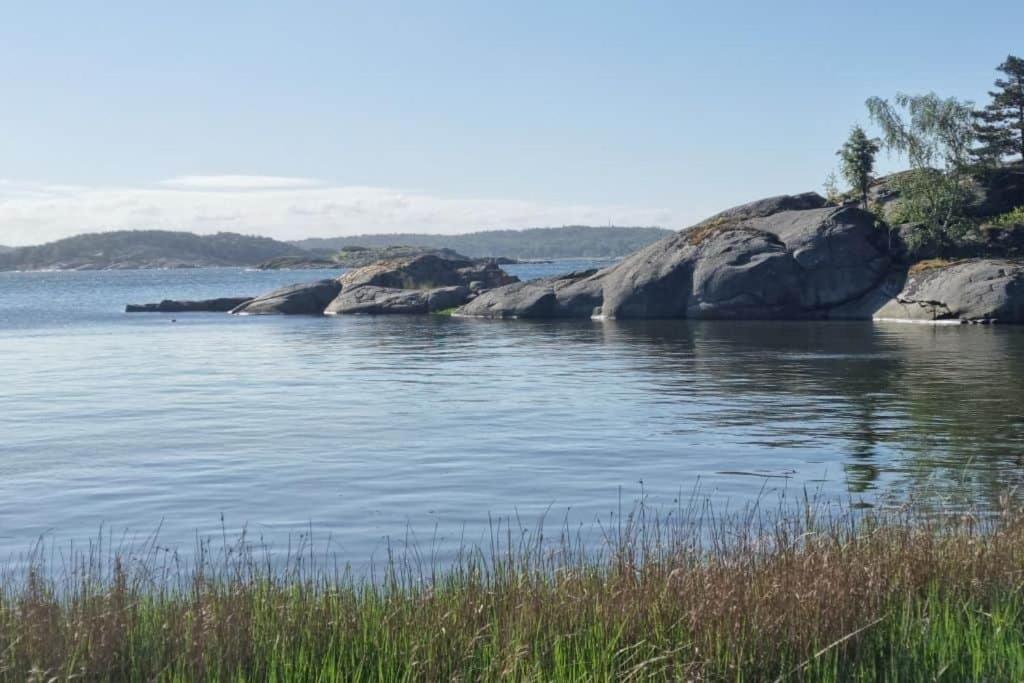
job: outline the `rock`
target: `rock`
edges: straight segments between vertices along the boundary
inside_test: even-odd
[[[293,285],[262,295],[244,303],[231,310],[232,315],[294,314],[320,315],[341,290],[341,284],[336,279],[326,279],[311,283]]]
[[[828,319],[837,320],[871,320],[876,313],[902,291],[907,278],[906,271],[900,268],[891,270],[878,286],[856,299],[829,309],[827,315]]]
[[[475,262],[470,265],[457,268],[462,284],[468,285],[472,282],[482,283],[482,289],[490,289],[518,282],[519,278],[505,272],[496,261],[490,260],[483,262]]]
[[[827,317],[829,310],[865,296],[885,279],[889,265],[884,233],[876,229],[873,215],[854,207],[824,207],[825,200],[812,192],[804,195],[774,197],[731,209],[651,245],[604,270],[512,285],[489,291],[460,309],[458,315],[489,317],[591,317],[597,315],[609,318],[740,318],[799,319]]]
[[[465,302],[470,292],[468,288],[462,285],[424,290],[387,288],[373,285],[361,285],[345,289],[324,309],[324,315],[369,314],[420,314],[453,308]]]
[[[300,270],[323,269],[333,269],[345,267],[344,265],[332,259],[328,258],[313,256],[285,256],[262,262],[255,267],[260,270]]]
[[[434,254],[428,254],[406,259],[383,261],[348,272],[339,279],[345,289],[366,285],[397,289],[429,289],[454,286],[466,286],[475,281],[482,283],[486,289],[517,282],[518,278],[507,274],[494,262],[477,263],[472,261],[442,258]]]
[[[252,296],[189,301],[165,300],[158,303],[140,304],[128,304],[124,310],[129,313],[146,312],[227,312],[251,300]]]
[[[727,221],[731,222],[751,218],[765,217],[785,211],[793,211],[823,208],[827,206],[827,200],[813,191],[796,195],[780,195],[754,201],[725,210],[699,223],[696,227],[709,224],[721,223]]]
[[[1016,207],[1024,205],[1024,164],[1019,163],[1004,167],[991,169],[982,172],[972,179],[970,188],[975,197],[969,209],[971,216],[983,218],[1000,215],[1010,211]]]
[[[344,247],[332,256],[339,266],[353,268],[368,266],[380,261],[390,260],[409,259],[424,255],[434,255],[440,258],[459,261],[472,261],[469,258],[451,249],[398,245],[378,248],[362,247],[353,245]]]
[[[516,283],[484,292],[456,311],[456,315],[489,318],[587,318],[600,313],[601,291],[601,279],[596,277],[599,271],[591,270],[558,277]]]
[[[405,259],[384,261],[350,271],[337,279],[324,280],[311,284],[295,285],[263,295],[236,307],[231,312],[237,314],[327,314],[331,315],[355,313],[422,313],[456,307],[469,300],[471,282],[480,290],[516,282],[517,278],[507,274],[494,262],[477,262],[428,254]]]
[[[883,280],[889,264],[872,216],[858,208],[842,207],[783,211],[765,216],[705,223],[674,237],[657,253],[649,253],[638,259],[629,259],[613,269],[604,288],[603,314],[609,317],[770,318],[822,318],[828,309],[863,296]],[[745,210],[735,215],[750,215]],[[778,202],[782,207],[793,203]]]
[[[985,250],[990,254],[998,254],[1002,256],[1019,257],[1024,255],[1024,222],[1006,225],[993,225],[989,224],[980,226],[979,233],[985,246]]]
[[[936,260],[922,262],[911,268],[902,291],[875,312],[873,317],[877,320],[987,322],[1024,323],[1024,262],[1001,259],[970,259],[951,262]]]

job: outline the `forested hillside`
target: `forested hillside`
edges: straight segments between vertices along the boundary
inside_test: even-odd
[[[158,268],[254,265],[272,258],[301,253],[295,246],[268,238],[227,233],[203,236],[185,232],[161,231],[119,231],[104,233],[84,234],[41,245],[13,249],[0,253],[0,270],[76,269],[81,270],[124,268]]]
[[[667,236],[671,231],[654,227],[609,227],[567,226],[558,228],[538,228],[519,230],[484,231],[453,235],[403,233],[302,240],[293,244],[307,250],[335,252],[347,246],[380,247],[403,245],[451,249],[470,257],[495,257],[502,256],[519,259],[543,259],[585,257],[608,257],[623,256]]]

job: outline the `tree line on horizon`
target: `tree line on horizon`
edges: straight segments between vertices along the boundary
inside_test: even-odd
[[[540,228],[492,230],[449,235],[420,233],[371,234],[332,238],[314,238],[292,242],[298,247],[315,252],[336,252],[347,247],[380,248],[399,245],[432,248],[448,248],[470,257],[507,257],[520,259],[595,258],[617,257],[626,255],[670,234],[673,230],[657,227],[626,227],[614,226],[600,227],[576,225],[553,228]]]
[[[400,246],[447,248],[472,257],[507,257],[520,259],[583,258],[619,257],[637,250],[673,232],[660,228],[566,226],[559,228],[542,228],[471,233],[459,235],[404,234],[366,235],[285,242],[266,237],[228,233],[208,235],[162,230],[131,230],[82,234],[35,246],[0,249],[0,270],[18,270],[132,267],[163,267],[167,265],[224,266],[254,266],[276,258],[332,255],[346,247],[378,248]]]

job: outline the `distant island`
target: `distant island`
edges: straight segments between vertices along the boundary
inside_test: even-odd
[[[331,238],[315,238],[292,242],[296,247],[313,252],[337,252],[346,247],[385,247],[400,245],[451,249],[472,258],[486,258],[502,256],[522,260],[573,258],[607,258],[624,256],[670,235],[675,231],[656,227],[597,227],[576,225],[552,228],[482,231],[452,235],[404,233],[365,235]]]
[[[201,236],[192,233],[168,231],[118,231],[80,235],[37,246],[21,247],[0,253],[0,270],[98,270],[121,269],[184,268],[228,266],[249,266],[275,258],[291,255],[302,255],[301,250],[290,244],[268,238],[228,233]]]
[[[200,235],[186,232],[143,230],[84,234],[36,246],[0,249],[0,271],[23,270],[92,270],[220,267],[258,267],[267,269],[357,267],[385,258],[409,256],[426,253],[449,254],[459,258],[498,258],[500,262],[562,258],[599,258],[623,256],[672,233],[667,229],[647,228],[567,226],[559,228],[541,228],[472,233],[461,235],[405,234],[376,235],[284,242],[265,237],[227,233]]]

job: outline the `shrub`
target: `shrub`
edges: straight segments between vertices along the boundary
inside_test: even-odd
[[[988,220],[987,223],[997,227],[1008,227],[1020,225],[1024,225],[1024,206],[1019,206],[1008,212],[1000,215]]]
[[[894,223],[910,223],[919,226],[909,234],[908,242],[912,248],[933,242],[941,248],[955,245],[973,228],[973,222],[965,211],[972,198],[970,191],[957,176],[933,169],[921,168],[900,175],[892,181],[899,194],[899,199],[890,209],[888,219]]]

